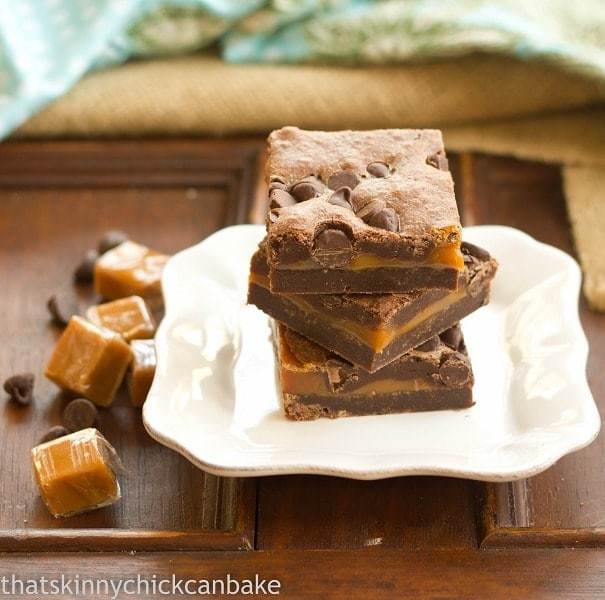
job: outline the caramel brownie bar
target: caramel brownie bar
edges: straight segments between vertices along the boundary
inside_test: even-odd
[[[452,181],[448,168],[440,132],[435,130],[388,130],[324,132],[285,127],[270,134],[267,170],[270,199],[270,211],[267,219],[270,290],[275,293],[371,293],[404,292],[426,288],[455,289],[464,263],[460,250],[461,228]]]
[[[408,352],[379,371],[371,374],[343,360],[282,324],[278,324],[275,329],[279,377],[285,414],[289,418],[296,420],[308,420],[324,417],[334,418],[359,415],[387,414],[404,412],[467,408],[473,405],[472,392],[473,374],[459,326],[450,329],[416,349]]]
[[[248,302],[255,305],[270,316],[354,364],[373,372],[383,367],[406,352],[452,326],[466,316],[488,302],[491,283],[497,268],[497,262],[484,250],[464,241],[461,248],[466,266],[459,276],[458,290],[428,289],[399,294],[273,294],[269,288],[269,272],[266,243],[262,242],[252,259],[249,283]]]

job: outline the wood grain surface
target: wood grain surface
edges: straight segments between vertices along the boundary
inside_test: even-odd
[[[253,544],[255,483],[222,479],[201,472],[183,458],[154,442],[142,427],[140,411],[132,408],[123,390],[110,410],[100,410],[99,428],[116,447],[127,469],[122,500],[113,506],[65,521],[53,519],[40,500],[31,470],[28,451],[51,425],[58,424],[66,400],[56,387],[42,376],[43,368],[60,331],[49,322],[45,302],[55,292],[68,303],[74,301],[81,312],[96,299],[89,287],[74,287],[71,276],[80,259],[108,228],[122,228],[134,239],[169,254],[192,245],[219,228],[245,219],[247,194],[256,175],[257,143],[230,144],[227,156],[219,143],[170,143],[159,144],[6,144],[0,147],[0,280],[3,286],[0,303],[4,323],[0,351],[0,373],[4,376],[29,370],[37,375],[34,406],[25,409],[3,402],[0,423],[0,450],[2,457],[0,528],[0,549],[76,549],[249,548]]]
[[[21,410],[7,403],[0,406],[0,552],[0,574],[11,570],[33,575],[65,569],[84,574],[103,569],[116,576],[137,572],[212,575],[260,573],[284,578],[292,597],[351,597],[388,597],[410,595],[425,597],[592,597],[605,591],[605,556],[599,549],[569,550],[554,547],[600,546],[605,540],[604,436],[589,447],[567,457],[541,475],[515,484],[490,484],[429,476],[365,482],[315,476],[268,477],[257,480],[225,480],[200,472],[176,454],[151,441],[141,425],[140,412],[131,408],[123,392],[112,409],[102,412],[99,427],[117,447],[129,470],[118,505],[65,521],[53,520],[37,497],[27,453],[47,428],[58,422],[65,399],[40,375],[58,332],[48,321],[44,302],[52,292],[74,297],[81,310],[94,299],[89,290],[73,287],[70,276],[79,259],[107,228],[123,228],[135,239],[169,254],[192,244],[229,223],[264,220],[267,196],[260,176],[264,144],[261,139],[15,143],[0,144],[0,310],[3,315],[0,376],[31,369],[38,376],[33,407]],[[451,160],[464,224],[497,223],[515,226],[546,242],[573,253],[558,168],[504,158],[464,155]],[[605,405],[605,316],[590,312],[581,300],[581,315],[591,347],[588,370],[590,386],[602,412]],[[138,554],[57,554],[57,550],[119,550],[147,550]],[[200,553],[193,550],[222,550],[218,553]],[[33,550],[48,552],[31,555],[22,552]],[[158,554],[158,550],[188,550]],[[238,548],[256,552],[233,553]]]

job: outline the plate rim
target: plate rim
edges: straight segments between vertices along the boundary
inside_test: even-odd
[[[238,477],[266,476],[292,474],[315,474],[363,480],[372,480],[413,475],[442,476],[492,482],[514,481],[535,475],[546,470],[568,454],[575,452],[591,444],[599,434],[601,425],[600,415],[586,377],[586,367],[589,349],[587,339],[580,320],[578,299],[581,289],[581,270],[576,260],[564,251],[536,239],[519,229],[502,225],[479,225],[466,227],[463,231],[478,230],[504,231],[506,235],[516,237],[539,248],[543,252],[556,253],[567,265],[574,278],[575,285],[561,293],[568,300],[573,300],[575,305],[573,313],[573,337],[579,341],[576,351],[576,363],[583,368],[581,382],[591,400],[582,402],[589,411],[581,425],[573,427],[567,443],[558,443],[540,462],[519,468],[500,468],[493,470],[468,467],[438,466],[420,462],[413,466],[393,467],[331,467],[303,461],[297,464],[277,464],[262,466],[240,466],[206,460],[169,434],[161,430],[161,425],[152,423],[150,403],[145,402],[142,413],[144,426],[150,436],[160,443],[177,452],[199,468],[217,476]],[[220,229],[196,244],[173,255],[165,267],[162,279],[162,289],[167,317],[172,306],[167,282],[173,270],[177,269],[180,262],[190,255],[194,255],[215,236],[223,235],[228,230],[264,230],[263,225],[241,224]],[[165,331],[169,326],[169,319],[163,318],[156,333],[156,340],[165,338]],[[147,398],[152,398],[161,378],[157,369]],[[163,353],[168,350],[158,344],[156,348],[158,364],[163,358]]]

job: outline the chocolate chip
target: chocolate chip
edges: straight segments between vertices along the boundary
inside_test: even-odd
[[[367,165],[367,172],[373,176],[379,178],[387,178],[390,174],[390,170],[388,165],[380,161],[375,161]]]
[[[98,257],[98,251],[91,249],[87,251],[87,252],[83,260],[74,272],[74,280],[78,283],[92,283],[94,276],[94,269],[96,261]]]
[[[429,155],[426,160],[427,164],[433,167],[443,171],[449,171],[449,164],[448,160],[445,155],[444,151],[441,150]]]
[[[358,185],[360,180],[358,176],[352,171],[348,170],[341,170],[331,175],[328,180],[328,187],[333,190],[337,190],[342,187],[347,187],[353,189]]]
[[[290,192],[296,199],[299,202],[303,202],[318,196],[322,194],[323,188],[322,182],[313,177],[308,177],[292,185]]]
[[[473,257],[481,261],[486,261],[490,260],[491,256],[486,250],[480,247],[475,245],[468,242],[463,241],[461,244],[461,250],[464,256],[466,263],[466,258],[469,257],[472,259]]]
[[[387,206],[382,200],[374,200],[367,204],[363,207],[357,212],[357,216],[367,223],[370,218],[377,214]]]
[[[454,350],[459,350],[462,340],[462,332],[459,326],[454,326],[441,333],[439,336],[443,342],[448,346]]]
[[[430,352],[435,350],[439,347],[440,343],[438,336],[434,336],[422,344],[416,347],[415,350],[423,352]]]
[[[112,249],[116,247],[129,239],[128,235],[122,231],[116,230],[110,230],[105,232],[99,241],[98,248],[99,254],[103,254]]]
[[[46,432],[46,433],[39,441],[40,444],[52,441],[59,438],[69,434],[69,431],[65,427],[57,425],[59,426],[54,426]]]
[[[394,232],[399,231],[399,217],[393,208],[389,207],[384,207],[380,212],[375,213],[368,219],[367,224],[371,226],[383,229],[387,231]]]
[[[31,404],[33,397],[33,391],[35,376],[31,373],[15,374],[4,381],[3,387],[5,391],[9,396],[10,400],[24,406]]]
[[[439,367],[439,375],[443,383],[449,387],[460,387],[466,384],[469,380],[471,376],[471,372],[468,364],[465,358],[462,354],[457,353],[448,357]]]
[[[331,204],[343,207],[352,210],[352,207],[350,202],[352,190],[348,187],[344,186],[335,191],[329,199],[328,202]]]
[[[270,209],[281,208],[297,204],[297,200],[288,192],[284,190],[280,189],[274,189],[270,194]]]
[[[60,300],[56,295],[51,295],[48,299],[46,305],[52,321],[56,325],[60,327],[66,326],[71,317],[78,314],[77,308],[74,301],[70,301],[62,296]]]
[[[287,184],[281,182],[275,181],[276,182],[271,182],[269,185],[269,192],[273,192],[272,191],[277,189],[282,190],[287,190],[288,187]]]
[[[65,408],[63,414],[63,422],[65,427],[71,432],[82,430],[92,426],[96,421],[98,413],[94,404],[85,398],[76,398],[69,403]]]
[[[316,236],[312,254],[314,259],[323,266],[330,267],[336,267],[343,266],[349,263],[352,257],[353,250],[351,242],[345,232],[333,228],[324,230]]]

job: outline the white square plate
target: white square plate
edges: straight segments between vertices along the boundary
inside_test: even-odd
[[[167,312],[155,338],[159,365],[143,413],[146,429],[156,440],[179,452],[204,470],[227,476],[249,476],[292,473],[316,473],[364,479],[420,474],[442,475],[494,481],[511,480],[537,474],[568,453],[588,445],[599,432],[600,419],[585,378],[587,343],[578,318],[579,266],[570,256],[515,229],[498,226],[471,227],[464,230],[464,239],[488,249],[500,262],[490,304],[463,320],[463,328],[476,379],[474,390],[476,405],[471,409],[297,422],[285,419],[280,406],[268,317],[245,301],[250,258],[264,234],[263,226],[243,225],[222,229],[199,244],[172,257],[162,277]]]

